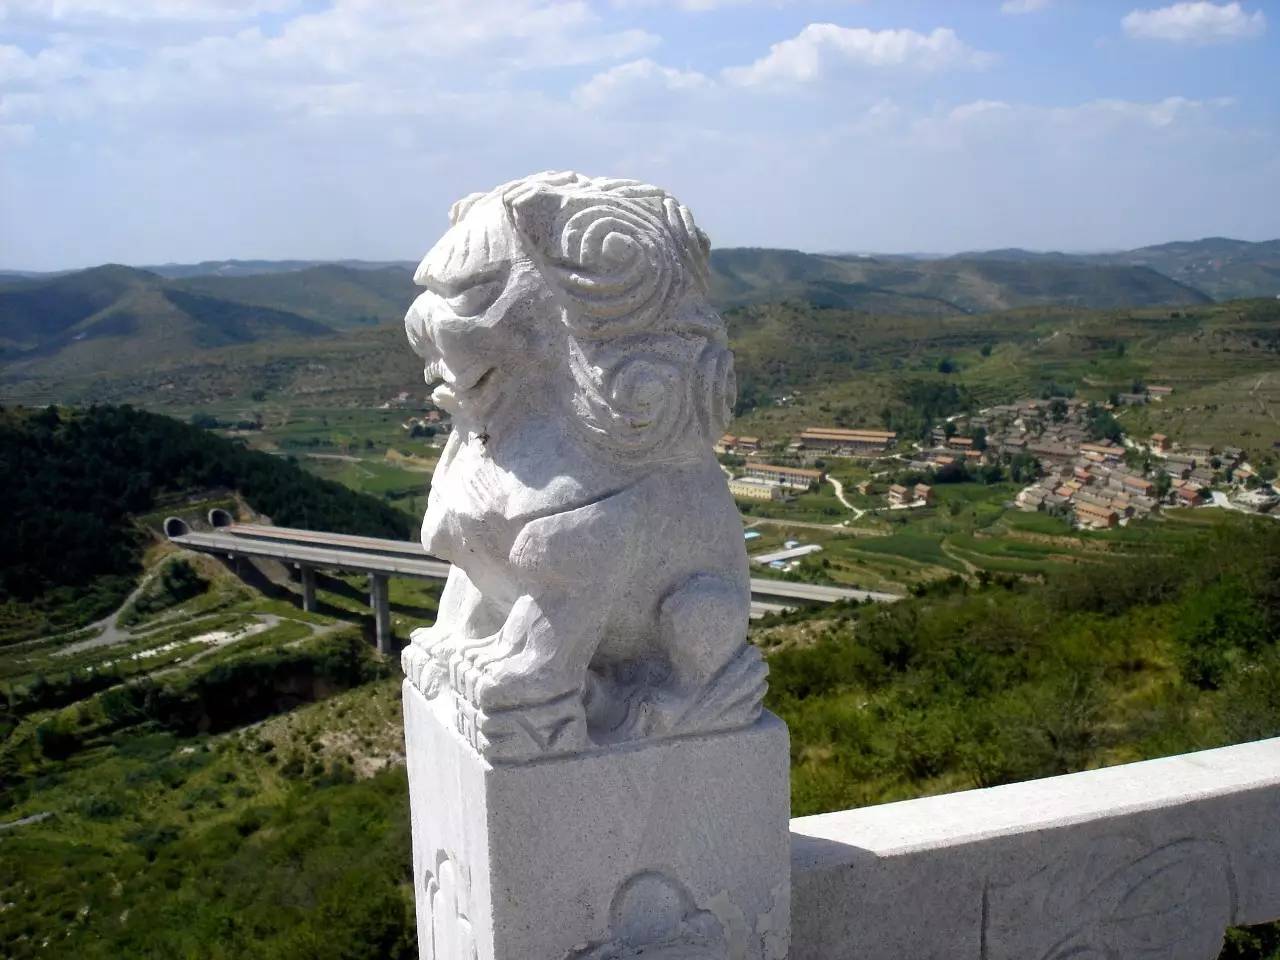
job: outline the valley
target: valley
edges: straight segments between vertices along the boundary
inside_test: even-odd
[[[199,523],[214,506],[245,520],[409,539],[418,524],[449,419],[433,407],[399,320],[413,289],[406,266],[294,263],[100,270],[0,282],[0,393],[6,500],[20,517],[0,567],[0,850],[15,867],[0,880],[0,941],[7,957],[70,956],[409,957],[416,955],[397,662],[376,653],[364,579],[320,574],[316,612],[304,612],[297,572],[269,563],[236,563],[176,550],[159,532],[168,515]],[[972,438],[995,406],[1068,401],[1134,444],[1163,433],[1173,448],[1234,447],[1267,484],[1280,464],[1280,304],[1273,297],[1222,301],[1148,266],[960,258],[954,263],[722,250],[714,279],[737,360],[739,401],[730,431],[756,448],[720,454],[730,476],[760,462],[813,467],[823,479],[775,500],[738,500],[749,555],[797,555],[752,574],[889,592],[901,601],[768,613],[749,630],[771,666],[769,705],[792,729],[792,809],[796,815],[998,784],[1280,734],[1277,580],[1280,522],[1234,509],[1172,505],[1110,529],[1083,529],[1068,512],[1019,509],[1030,466],[1005,455],[939,480],[953,437]],[[876,456],[815,455],[793,447],[810,426],[891,431],[896,438]],[[399,643],[436,616],[438,584],[391,579],[392,628]],[[1226,960],[1269,959],[1280,929],[1232,932]],[[931,485],[929,502],[895,510],[886,496],[903,483]]]

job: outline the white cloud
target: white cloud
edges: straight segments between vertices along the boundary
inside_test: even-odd
[[[1133,10],[1122,19],[1123,30],[1132,38],[1194,44],[1205,44],[1234,41],[1260,35],[1266,30],[1266,16],[1260,11],[1247,13],[1239,2],[1219,4],[1198,0],[1198,2],[1181,2],[1163,8]]]
[[[706,12],[725,7],[749,4],[760,0],[612,0],[612,6],[622,9],[635,8],[650,8],[666,6],[674,7],[687,12]]]
[[[34,141],[34,127],[28,124],[6,124],[0,123],[0,143],[5,143],[17,147],[24,146]]]
[[[0,89],[13,89],[43,86],[67,80],[82,74],[86,68],[83,64],[83,48],[78,44],[63,42],[47,47],[33,55],[14,45],[0,44]]]
[[[1007,102],[990,100],[978,100],[959,105],[951,109],[948,114],[949,119],[958,122],[969,122],[986,118],[996,115],[1004,115],[1013,108]]]
[[[660,40],[610,12],[607,0],[303,0],[289,17],[262,14],[274,0],[244,0],[248,19],[218,19],[233,4],[187,3],[191,23],[75,19],[73,0],[42,4],[21,0],[23,21],[0,20],[0,224],[22,223],[22,232],[0,230],[0,266],[62,267],[111,260],[140,263],[228,256],[415,257],[441,232],[445,210],[456,197],[538,169],[569,167],[660,182],[690,203],[717,242],[822,249],[950,249],[986,246],[1114,246],[1193,233],[1261,234],[1280,222],[1280,150],[1273,126],[1224,102],[1183,97],[1099,100],[1068,107],[1035,106],[1035,85],[991,86],[964,97],[945,87],[937,71],[978,67],[992,59],[946,30],[856,30],[817,24],[773,47],[707,66],[759,32],[754,17],[723,16],[724,35],[689,37],[669,59],[652,51]],[[834,84],[831,99],[763,95],[773,87],[838,77],[859,68],[859,83]],[[97,15],[183,9],[159,0],[84,0]],[[668,30],[708,21],[670,19],[671,4],[718,0],[666,1]],[[37,7],[61,18],[29,31]]]
[[[934,71],[952,68],[980,68],[991,62],[993,56],[967,46],[950,28],[937,28],[927,35],[908,29],[871,30],[863,28],[849,28],[827,23],[814,23],[807,26],[795,37],[772,45],[768,54],[748,66],[727,69],[725,75],[732,83],[749,86],[812,82],[837,64],[851,64],[875,69],[896,68],[924,71]]]
[[[1153,128],[1170,128],[1190,120],[1202,118],[1207,112],[1232,106],[1234,102],[1230,97],[1205,100],[1173,96],[1161,100],[1148,102],[1117,99],[1098,99],[1074,107],[1053,109],[1048,115],[1057,122],[1072,124],[1082,123],[1095,127],[1112,123],[1137,124]]]
[[[612,6],[619,8],[659,7],[663,6],[674,7],[685,12],[702,13],[727,8],[753,5],[780,8],[794,5],[804,0],[612,0]],[[847,4],[855,4],[865,2],[865,0],[841,0]]]
[[[686,13],[707,13],[711,10],[720,10],[736,6],[772,6],[776,8],[804,3],[806,0],[611,0],[613,6],[619,9],[656,8],[660,6],[671,6]],[[848,5],[865,3],[865,0],[828,0],[832,3],[843,3]]]
[[[686,94],[710,88],[712,81],[705,75],[696,71],[685,71],[660,65],[646,57],[615,66],[594,76],[573,91],[574,101],[585,107],[622,106],[656,94]]]
[[[1000,8],[1001,12],[1005,14],[1016,15],[1035,13],[1048,8],[1052,0],[1004,0]]]
[[[192,118],[214,111],[213,131],[234,125],[236,113],[247,127],[271,119],[422,115],[440,107],[485,111],[483,104],[512,100],[511,73],[614,61],[640,54],[658,42],[656,37],[642,30],[613,28],[580,0],[487,0],[481,5],[462,0],[336,0],[330,7],[292,18],[270,33],[257,24],[230,28],[216,24],[199,37],[131,44],[109,30],[90,35],[74,31],[83,21],[69,23],[67,32],[49,32],[49,45],[33,55],[18,46],[0,44],[0,108],[10,115],[37,124],[98,115],[120,128],[134,121],[149,135],[162,135],[168,125],[190,137]],[[194,16],[234,5],[208,0],[186,0]],[[62,16],[68,4],[28,2],[27,9]],[[91,0],[93,10],[123,8],[134,0]],[[16,93],[39,91],[41,98],[17,99]],[[162,6],[162,0],[145,0],[144,5]]]
[[[1103,98],[1063,107],[1047,107],[996,100],[974,100],[913,120],[915,130],[929,130],[932,138],[940,128],[958,129],[991,124],[1005,125],[1012,130],[1030,131],[1038,128],[1069,129],[1076,133],[1105,134],[1122,128],[1159,130],[1190,126],[1208,120],[1213,113],[1236,105],[1232,98],[1197,99],[1171,95],[1157,101],[1139,101],[1115,98]]]
[[[301,0],[73,0],[7,0],[0,8],[0,22],[26,20],[53,23],[70,23],[80,25],[94,21],[117,20],[129,22],[162,21],[195,22],[248,21],[263,13],[285,11],[299,6]]]

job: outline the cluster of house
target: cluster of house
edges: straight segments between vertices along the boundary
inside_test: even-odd
[[[1079,526],[1106,529],[1134,516],[1144,516],[1158,509],[1162,500],[1180,506],[1196,506],[1206,501],[1211,487],[1223,477],[1242,483],[1250,472],[1241,449],[1227,446],[1220,450],[1199,443],[1175,450],[1165,435],[1154,434],[1147,448],[1160,460],[1152,472],[1168,476],[1168,493],[1159,489],[1156,479],[1124,463],[1124,447],[1114,443],[1081,443],[1079,455],[1070,463],[1047,470],[1044,478],[1018,493],[1017,504],[1025,510],[1070,510]]]
[[[788,446],[787,453],[805,463],[827,457],[874,457],[882,455],[896,442],[897,436],[895,432],[864,429],[847,429],[831,427],[807,427]],[[762,450],[759,437],[724,434],[715,445],[716,452],[747,456],[758,454]]]
[[[761,449],[761,443],[759,438],[754,436],[738,436],[730,434],[724,434],[714,446],[714,450],[718,453],[742,456],[751,456],[759,453]]]
[[[447,414],[437,410],[430,410],[420,416],[410,417],[401,423],[401,428],[411,437],[433,436],[447,434],[451,428],[451,420]]]
[[[1115,444],[1084,443],[1077,457],[1070,463],[1054,466],[1036,483],[1022,490],[1016,498],[1017,505],[1026,511],[1049,510],[1071,511],[1078,526],[1097,529],[1114,527],[1127,518],[1145,516],[1157,510],[1160,502],[1155,482],[1124,463],[1124,447]]]
[[[829,427],[807,427],[788,445],[788,453],[807,461],[828,457],[853,457],[864,458],[881,456],[897,441],[896,432],[865,429],[848,429]]]
[[[921,483],[910,485],[894,484],[889,487],[887,498],[890,509],[903,509],[913,507],[931,506],[934,502],[933,488],[929,485]]]
[[[762,452],[759,437],[724,434],[715,445],[716,452],[745,457],[746,462],[739,474],[729,479],[729,489],[734,496],[750,500],[783,501],[795,494],[813,490],[823,481],[824,473],[819,469],[760,462],[754,459]],[[816,460],[826,457],[872,457],[884,454],[897,440],[894,432],[870,430],[849,430],[831,427],[808,427],[788,447],[788,454],[798,462],[812,465]]]
[[[1140,390],[1131,392],[1120,393],[1115,396],[1119,405],[1130,406],[1143,405],[1151,401],[1162,401],[1173,393],[1173,387],[1165,385],[1148,385]]]
[[[994,406],[974,415],[954,417],[948,424],[932,429],[931,446],[919,453],[909,464],[914,469],[938,469],[960,462],[971,465],[1027,453],[1047,469],[1072,462],[1090,438],[1087,424],[1090,405],[1086,401],[1058,398],[1051,400],[1032,399],[1013,404]]]
[[[748,461],[740,474],[728,480],[730,492],[737,497],[754,500],[782,501],[794,494],[812,490],[822,481],[824,474],[820,470]]]

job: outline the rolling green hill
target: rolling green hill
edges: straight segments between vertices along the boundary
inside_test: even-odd
[[[986,397],[1037,389],[1054,376],[1106,395],[1130,377],[1147,376],[1158,382],[1185,371],[1200,387],[1257,372],[1273,359],[1274,322],[1264,306],[1215,306],[1204,292],[1169,278],[1157,270],[1200,270],[1206,256],[1216,263],[1264,271],[1274,244],[1207,240],[1090,257],[1009,250],[930,260],[872,258],[756,249],[718,249],[712,256],[714,300],[724,309],[737,355],[745,410],[795,389],[837,394],[835,412],[845,421],[873,421],[883,409],[880,377],[904,368],[931,372],[944,357],[965,357],[963,378]],[[222,262],[166,268],[175,278],[115,265],[38,278],[0,280],[0,397],[27,402],[128,402],[202,409],[262,399],[318,406],[374,403],[423,390],[419,364],[405,346],[399,319],[417,291],[403,265]],[[1146,257],[1150,264],[1101,263],[1101,259]],[[984,344],[996,353],[977,356]]]
[[[1217,299],[1265,296],[1280,296],[1280,240],[1253,243],[1225,238],[1209,238],[1192,242],[1176,242],[1142,248],[1111,256],[1108,262],[1144,265],[1174,279],[1202,290]]]
[[[205,350],[261,341],[328,336],[332,328],[314,319],[285,310],[226,299],[186,289],[147,272],[114,264],[52,278],[11,282],[0,287],[0,339],[7,375],[21,377],[37,375],[59,378],[132,371]]]
[[[400,320],[419,290],[414,286],[410,271],[396,265],[375,269],[358,269],[337,264],[326,264],[290,272],[261,273],[244,276],[199,276],[174,281],[174,286],[190,292],[251,305],[294,313],[336,329]]]
[[[956,259],[1005,261],[1027,263],[1083,264],[1148,267],[1171,279],[1195,288],[1219,300],[1239,298],[1280,296],[1280,240],[1252,242],[1220,237],[1212,237],[1194,241],[1180,241],[1149,246],[1126,251],[1091,254],[1071,254],[1059,252],[1040,252],[1014,248],[960,254]]]
[[[1259,299],[1184,307],[1099,310],[1035,307],[978,316],[888,318],[800,304],[770,304],[733,309],[725,313],[736,358],[740,403],[733,431],[781,441],[811,423],[880,428],[889,420],[900,430],[904,414],[945,393],[949,406],[934,413],[945,413],[1059,391],[1102,402],[1138,382],[1171,385],[1175,393],[1163,402],[1124,410],[1120,418],[1126,429],[1139,435],[1160,430],[1177,440],[1236,444],[1260,457],[1273,455],[1272,443],[1280,440],[1280,301]]]
[[[1206,303],[1212,300],[1207,294],[1171,279],[1145,266],[1122,266],[1047,259],[1014,261],[980,259],[886,260],[865,257],[806,254],[787,250],[727,249],[712,252],[714,299],[724,306],[795,300],[826,306],[902,315],[944,316],[961,313],[982,313],[1036,305],[1060,305],[1092,308]]]
[[[416,263],[411,261],[370,261],[347,259],[337,261],[315,260],[247,260],[229,259],[186,264],[180,263],[171,263],[143,266],[145,270],[167,278],[184,278],[213,276],[227,278],[300,271],[328,265],[358,270],[377,270],[392,268],[412,271]]]

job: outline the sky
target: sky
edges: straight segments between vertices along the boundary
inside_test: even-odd
[[[1280,0],[1173,3],[1136,0],[0,0],[0,268],[38,270],[231,258],[418,259],[444,231],[449,204],[466,194],[545,168],[633,178],[661,185],[690,207],[715,244],[855,252],[945,252],[1013,246],[1036,249],[1101,250],[1217,235],[1256,240],[1280,237]]]

